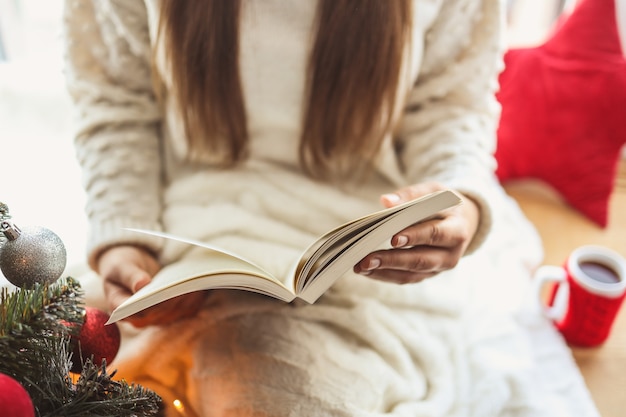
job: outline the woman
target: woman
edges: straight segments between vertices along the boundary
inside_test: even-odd
[[[67,82],[78,109],[77,154],[84,171],[90,223],[89,264],[102,278],[107,307],[112,309],[147,283],[160,267],[196,253],[183,246],[125,230],[130,227],[166,231],[234,250],[282,277],[295,257],[315,236],[351,218],[444,188],[454,189],[466,198],[463,205],[445,212],[440,219],[414,225],[388,238],[395,249],[370,253],[312,306],[289,305],[261,296],[238,291],[187,294],[135,317],[117,362],[127,378],[153,387],[168,400],[183,399],[188,415],[488,415],[479,399],[485,376],[519,389],[521,379],[488,373],[489,366],[473,364],[466,321],[473,316],[471,288],[503,265],[483,266],[484,259],[494,258],[495,248],[481,248],[502,206],[501,191],[493,177],[493,152],[498,109],[494,96],[501,52],[501,12],[498,0],[332,1],[246,1],[66,0]],[[513,232],[535,238],[514,209],[509,215],[522,226]],[[499,413],[511,406],[503,395],[492,409]],[[519,254],[511,254],[515,266],[527,260]]]

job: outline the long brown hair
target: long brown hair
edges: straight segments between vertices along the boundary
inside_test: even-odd
[[[307,73],[307,98],[300,141],[300,159],[306,171],[314,177],[322,178],[333,172],[354,172],[376,153],[391,124],[405,48],[409,39],[411,23],[411,2],[402,0],[319,0],[316,20],[317,32],[309,59]],[[189,147],[192,152],[204,153],[208,151],[222,155],[225,166],[232,165],[246,158],[248,138],[243,95],[239,74],[238,51],[239,18],[242,0],[162,0],[161,20],[159,26],[159,36],[164,36],[165,59],[171,69],[173,98],[181,111]]]

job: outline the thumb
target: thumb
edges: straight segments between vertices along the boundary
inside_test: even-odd
[[[402,197],[401,194],[397,193],[389,193],[381,196],[381,202],[384,206],[385,207],[389,208],[395,206],[404,202]]]
[[[131,262],[127,262],[115,266],[114,268],[104,275],[105,281],[113,285],[124,289],[129,293],[134,293],[148,284],[151,280],[151,275],[142,268]]]
[[[129,266],[125,268],[120,268],[105,276],[103,287],[105,295],[111,310],[115,309],[134,293],[149,283],[151,279],[147,272],[135,266]]]
[[[385,194],[381,196],[381,202],[386,207],[392,207],[424,196],[433,192],[445,189],[442,185],[436,182],[425,182],[415,184],[401,188],[392,193]]]
[[[135,267],[133,272],[130,275],[129,279],[130,283],[129,287],[134,294],[141,289],[151,282],[151,276],[149,273],[142,269]]]

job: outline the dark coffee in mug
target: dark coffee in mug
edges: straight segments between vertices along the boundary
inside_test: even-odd
[[[619,276],[615,270],[601,263],[596,262],[586,261],[579,264],[581,271],[590,278],[596,281],[604,283],[615,284],[620,282]]]

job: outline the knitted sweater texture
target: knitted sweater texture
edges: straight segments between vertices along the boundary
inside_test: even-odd
[[[250,157],[243,166],[226,173],[216,168],[215,161],[188,159],[183,130],[168,101],[162,109],[155,99],[151,74],[151,63],[159,12],[158,0],[102,0],[95,2],[67,0],[65,24],[67,84],[76,106],[76,152],[83,171],[88,200],[86,208],[90,223],[89,254],[91,263],[105,247],[122,243],[141,244],[162,255],[165,262],[175,259],[181,252],[164,253],[164,243],[159,239],[130,232],[124,228],[142,228],[187,234],[192,238],[211,240],[227,233],[244,234],[249,238],[267,234],[267,229],[249,230],[251,222],[237,226],[237,218],[244,218],[240,211],[272,221],[278,234],[284,222],[302,236],[288,241],[295,247],[335,224],[378,207],[378,194],[420,181],[437,180],[470,196],[481,205],[482,221],[471,249],[479,246],[490,227],[490,192],[496,185],[493,178],[495,131],[499,108],[494,97],[500,68],[502,16],[499,0],[414,0],[414,22],[410,79],[399,96],[407,97],[394,140],[389,133],[376,164],[379,179],[336,193],[331,185],[315,183],[300,171],[297,153],[306,63],[315,10],[314,1],[255,0],[244,2],[241,27],[240,68],[250,135]],[[315,211],[329,211],[331,215],[314,214],[311,221],[286,217],[244,187],[256,181],[256,190],[272,183],[273,200],[288,199],[287,205],[308,205]],[[304,197],[281,195],[280,187],[319,192],[334,199],[316,207]],[[223,197],[224,180],[230,185]],[[198,222],[198,217],[212,220]]]

